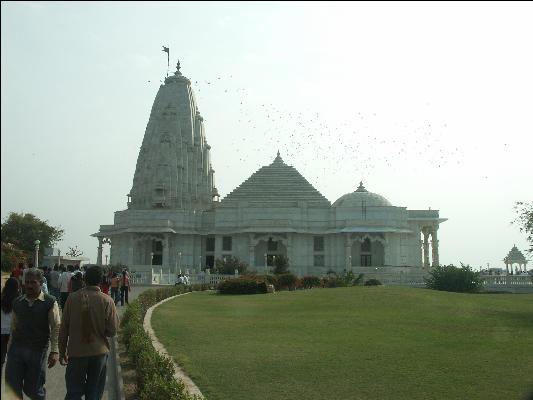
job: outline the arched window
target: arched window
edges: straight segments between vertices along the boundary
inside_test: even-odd
[[[371,250],[371,243],[369,238],[366,238],[361,244],[361,260],[360,262],[361,266],[370,266],[372,265]]]
[[[371,252],[371,243],[369,238],[366,238],[361,244],[361,252]]]

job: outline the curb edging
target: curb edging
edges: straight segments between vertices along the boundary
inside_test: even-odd
[[[146,312],[143,323],[143,328],[148,334],[156,351],[168,357],[174,366],[174,374],[173,376],[176,381],[182,381],[185,386],[186,391],[191,395],[199,396],[200,399],[204,399],[203,395],[191,378],[187,376],[181,368],[177,365],[164,346],[159,342],[151,325],[151,316],[154,309],[158,306],[168,301],[177,297],[192,293],[192,292],[172,296],[163,300],[149,308]]]
[[[117,336],[114,336],[111,342],[112,350],[114,354],[115,374],[116,384],[115,400],[125,400],[124,386],[122,374],[121,367],[120,359],[118,351],[118,343]]]

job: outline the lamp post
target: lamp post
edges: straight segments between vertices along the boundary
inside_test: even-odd
[[[265,275],[267,272],[267,253],[264,253],[264,259],[265,271]]]
[[[150,266],[152,270],[153,261],[153,258],[154,254],[152,251],[150,254]]]
[[[348,266],[351,267],[352,265],[352,261],[351,263],[352,258],[351,254],[349,257],[348,255]]]
[[[179,268],[179,273],[181,273],[181,262],[182,252],[178,252],[178,256]]]
[[[35,247],[35,268],[38,268],[38,264],[39,260],[38,257],[39,247],[40,241],[38,239],[34,241]]]
[[[199,259],[199,266],[198,273],[202,272],[201,271],[202,257],[200,254]]]
[[[60,254],[61,252],[59,248],[58,250],[58,261],[57,266],[58,264],[58,271],[59,269],[61,264],[60,262],[61,258]]]

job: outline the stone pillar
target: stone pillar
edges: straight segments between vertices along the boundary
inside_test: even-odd
[[[129,267],[133,266],[134,258],[134,254],[133,241],[130,241],[130,246],[128,250],[128,267]]]
[[[97,264],[101,266],[102,266],[102,262],[103,246],[103,239],[102,237],[98,237],[99,244],[97,250]]]
[[[350,240],[350,235],[349,233],[345,233],[345,266],[347,271],[351,270],[352,264],[351,260],[352,246]]]
[[[287,257],[289,264],[290,265],[291,265],[292,259],[292,236],[289,234],[287,234],[287,246],[286,244],[287,252]]]
[[[216,267],[216,261],[218,257],[219,251],[219,243],[221,248],[222,244],[219,242],[221,241],[218,235],[215,235],[214,240],[215,241],[214,246],[214,250],[213,254],[214,258],[214,264],[213,268]]]
[[[439,258],[438,245],[439,241],[438,240],[437,233],[438,227],[435,227],[431,233],[432,239],[431,244],[432,242],[432,266],[436,268],[439,264]]]
[[[163,259],[162,266],[163,268],[167,267],[170,271],[171,266],[170,259],[169,238],[169,234],[165,234],[162,242],[163,248]]]
[[[389,233],[385,233],[385,242],[383,243],[384,255],[384,266],[392,266],[391,257],[391,251],[389,241],[391,235],[393,235]]]
[[[253,270],[254,269],[255,259],[255,247],[252,234],[249,234],[249,266],[250,270]]]
[[[423,268],[428,268],[429,266],[429,232],[427,228],[423,228],[422,231],[424,237],[423,248]]]

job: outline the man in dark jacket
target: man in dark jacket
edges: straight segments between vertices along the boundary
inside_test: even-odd
[[[43,272],[36,268],[29,268],[25,274],[25,294],[14,301],[12,318],[10,342],[7,358],[5,377],[6,384],[13,393],[22,399],[22,391],[33,400],[44,400],[46,396],[45,384],[46,370],[46,364],[50,369],[55,365],[58,359],[58,339],[60,319],[58,306],[54,297],[42,292],[40,287],[43,283]],[[50,355],[47,354],[50,341]]]

